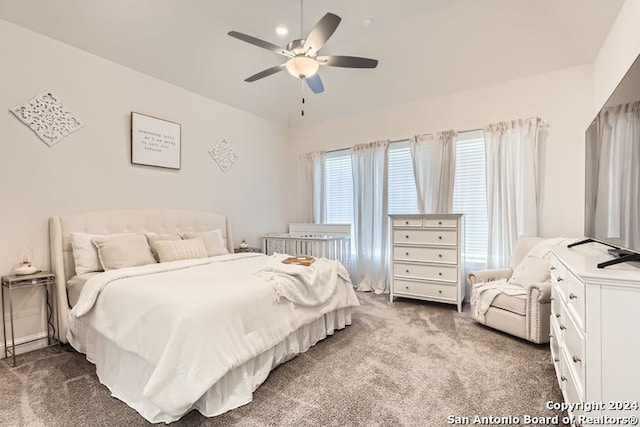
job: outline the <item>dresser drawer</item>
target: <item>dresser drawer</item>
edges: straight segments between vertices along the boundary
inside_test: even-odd
[[[585,375],[585,339],[581,331],[563,305],[559,324],[562,329],[562,340],[563,346],[566,352],[567,359],[566,364],[573,372],[575,384],[578,391],[583,389]]]
[[[394,218],[393,221],[393,226],[396,227],[422,227],[423,223],[423,218]]]
[[[583,391],[580,386],[577,385],[569,367],[569,363],[571,363],[567,358],[564,352],[561,355],[561,379],[560,384],[566,403],[578,403],[583,401]],[[577,416],[580,412],[574,412],[569,415]]]
[[[565,299],[568,309],[571,313],[578,327],[582,331],[584,331],[585,301],[585,289],[584,284],[577,279],[574,275],[568,272],[566,283],[566,292]]]
[[[450,285],[444,285],[403,280],[394,279],[393,284],[394,288],[393,293],[401,296],[404,295],[441,299],[455,301],[457,296],[457,291],[456,286]]]
[[[400,246],[394,246],[393,251],[393,256],[394,260],[403,261],[423,261],[456,264],[458,260],[457,248],[438,248],[422,247]]]
[[[554,317],[559,317],[561,312],[561,306],[562,302],[561,301],[562,298],[558,291],[557,287],[554,283],[551,287],[551,316]]]
[[[456,266],[442,265],[427,265],[403,263],[398,262],[394,263],[393,274],[395,276],[416,278],[419,279],[445,281],[454,282],[458,282],[458,270]]]
[[[551,282],[558,292],[560,299],[566,299],[567,276],[570,274],[566,269],[555,256],[552,255],[550,259],[550,270]]]
[[[454,228],[458,226],[458,222],[457,218],[424,218],[424,227],[437,227],[450,228]]]
[[[555,370],[558,382],[560,383],[562,371],[561,370],[561,364],[560,362],[561,352],[560,333],[558,328],[558,324],[554,318],[552,318],[550,328],[550,349],[552,361],[554,365]]]
[[[417,244],[446,245],[457,245],[458,237],[457,230],[446,230],[394,230],[393,238],[394,244],[400,244],[404,243]]]

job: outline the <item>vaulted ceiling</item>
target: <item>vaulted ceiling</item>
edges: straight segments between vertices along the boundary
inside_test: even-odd
[[[194,0],[0,0],[0,18],[191,91],[262,117],[291,126],[369,111],[442,94],[593,62],[624,1],[612,0],[304,0],[301,11],[301,0],[240,0],[230,1]],[[336,32],[321,50],[321,54],[355,55],[379,59],[379,66],[372,71],[321,66],[320,73],[325,85],[325,93],[316,95],[285,71],[251,83],[242,81],[248,76],[283,62],[284,57],[230,37],[226,34],[232,30],[252,35],[280,46],[309,32],[315,23],[328,11],[343,18]],[[280,36],[274,31],[279,24],[289,28],[288,36]],[[305,116],[301,117],[301,95],[305,97]]]

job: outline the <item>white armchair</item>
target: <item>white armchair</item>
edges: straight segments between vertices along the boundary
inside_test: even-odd
[[[560,239],[544,239],[537,237],[520,237],[516,244],[516,249],[508,268],[471,272],[466,276],[471,289],[471,311],[473,319],[485,325],[538,344],[549,342],[550,308],[550,299],[551,295],[549,273],[549,256],[551,247],[559,243]]]

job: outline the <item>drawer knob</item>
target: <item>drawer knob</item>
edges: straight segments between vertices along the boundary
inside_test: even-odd
[[[561,314],[555,314],[556,319],[557,318],[560,318],[561,316]]]
[[[443,237],[442,236],[438,236],[438,239],[441,240],[442,240]]]
[[[408,256],[409,256],[409,252],[406,252],[405,255]]]
[[[556,270],[556,267],[555,266],[551,266],[550,269],[552,271]]]
[[[560,325],[560,329],[562,330],[566,330],[567,329],[566,326],[562,325]]]
[[[442,225],[442,221],[438,221],[438,225]]]
[[[563,375],[561,375],[561,381],[567,381],[567,378]]]
[[[576,356],[573,356],[572,359],[574,363],[578,363],[581,362],[581,359]]]
[[[554,338],[554,335],[553,334],[549,334],[549,338]]]
[[[405,225],[409,225],[409,221],[405,221]]]
[[[441,294],[442,292],[442,290],[438,290],[438,293]]]
[[[557,281],[560,282],[564,281],[565,280],[561,277],[557,277]]]
[[[444,274],[442,272],[438,272],[438,275],[441,276]]]
[[[572,293],[570,293],[569,298],[570,299],[576,299],[578,298],[577,295],[576,295]]]
[[[558,358],[554,358],[554,362],[556,362],[556,363],[560,361],[560,359]]]
[[[409,286],[405,286],[405,289],[408,290],[409,290]]]
[[[411,271],[408,269],[406,269],[406,273],[409,273]]]
[[[410,236],[409,235],[405,235],[405,238],[408,239],[409,239]]]
[[[442,254],[438,254],[438,258],[442,258],[444,256]]]

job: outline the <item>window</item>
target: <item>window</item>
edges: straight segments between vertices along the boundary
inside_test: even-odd
[[[409,141],[407,140],[390,144],[388,155],[388,175],[387,179],[388,203],[388,214],[395,214],[418,213],[418,205]]]
[[[456,164],[453,199],[453,212],[465,214],[465,263],[477,263],[481,265],[487,261],[488,238],[488,229],[486,205],[486,179],[484,139],[481,131],[460,133],[458,137],[456,151]]]
[[[350,150],[341,150],[327,153],[325,159],[325,183],[326,223],[341,224],[353,224],[353,218],[354,214],[353,205],[353,181],[351,159],[351,154]]]
[[[453,200],[453,212],[465,214],[465,263],[480,265],[486,263],[488,243],[488,232],[486,203],[485,159],[483,131],[463,132],[458,135],[456,150],[456,167]],[[325,160],[325,173],[326,223],[354,224],[353,205],[353,181],[350,149],[327,153]],[[418,213],[418,205],[409,142],[405,140],[390,144],[388,154],[388,214]]]

